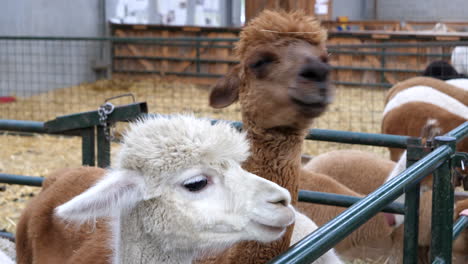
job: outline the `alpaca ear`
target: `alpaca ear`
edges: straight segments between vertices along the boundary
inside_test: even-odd
[[[209,99],[209,103],[211,107],[216,108],[222,108],[226,107],[230,105],[238,100],[239,92],[239,87],[241,82],[240,79],[239,74],[241,66],[237,65],[230,69],[230,70],[225,76],[218,80],[216,84],[211,88]]]
[[[144,184],[142,179],[137,175],[128,171],[110,171],[99,181],[93,186],[84,192],[65,203],[55,209],[55,215],[67,221],[75,222],[79,224],[102,217],[108,217],[115,216],[123,210],[131,208],[138,202],[142,200],[143,194],[143,188]]]

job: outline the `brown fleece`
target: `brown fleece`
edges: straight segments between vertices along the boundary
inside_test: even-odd
[[[110,231],[106,219],[97,219],[94,227],[90,224],[85,224],[79,227],[65,223],[54,216],[53,212],[56,207],[70,200],[90,187],[104,175],[105,171],[99,168],[89,167],[81,167],[81,168],[61,170],[51,174],[51,178],[46,178],[44,184],[45,188],[28,204],[22,214],[16,230],[16,248],[18,264],[90,264],[107,264],[111,262],[110,237]]]
[[[396,84],[387,92],[385,100],[385,105],[399,92],[406,89],[416,86],[428,86],[450,96],[464,104],[468,106],[468,92],[465,90],[453,85],[447,83],[441,80],[435,78],[427,77],[414,77],[401,82],[399,82]]]
[[[321,26],[319,21],[314,16],[308,16],[301,10],[291,12],[264,10],[255,18],[250,21],[246,27],[244,27],[240,33],[240,39],[236,44],[236,52],[240,60],[245,60],[249,49],[267,44],[278,42],[285,44],[284,40],[289,39],[295,40],[300,39],[314,45],[324,46],[327,39],[327,31]]]
[[[403,135],[413,136],[417,137],[420,136],[421,130],[425,125],[428,119],[436,119],[440,124],[442,134],[445,134],[463,123],[467,121],[467,120],[457,115],[455,115],[442,108],[429,103],[417,102],[410,102],[402,105],[392,110],[385,115],[382,122],[382,133],[386,134]],[[396,161],[399,159],[404,150],[389,147],[391,160]],[[468,152],[468,138],[466,138],[457,144],[457,150],[463,152]]]
[[[365,243],[390,236],[394,229],[387,224],[387,220],[383,214],[378,214],[372,218],[342,241],[334,248],[340,253]],[[347,195],[358,197],[363,197],[364,195],[356,192],[348,188],[329,176],[313,172],[303,170],[301,173],[301,188],[305,188],[302,186],[307,186],[307,190],[317,191]],[[308,216],[315,221],[319,227],[329,221],[348,208],[300,202],[297,207]]]
[[[307,163],[303,168],[304,170],[327,175],[354,191],[364,194],[369,194],[383,184],[390,173],[393,169],[396,163],[387,159],[379,157],[372,153],[356,150],[335,150],[317,156]],[[314,186],[307,186],[307,182],[301,180],[301,188],[308,190]]]

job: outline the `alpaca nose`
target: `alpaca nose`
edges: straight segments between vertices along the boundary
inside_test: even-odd
[[[306,60],[306,64],[300,69],[299,76],[300,76],[305,79],[310,81],[321,82],[325,82],[328,78],[331,68],[328,64],[314,58],[307,58]]]
[[[276,186],[275,190],[270,193],[268,199],[267,197],[267,202],[271,204],[281,206],[288,207],[291,203],[291,197],[289,191],[286,190],[286,189],[279,186]]]
[[[270,201],[268,202],[276,205],[288,206],[288,202],[284,199],[280,199],[276,200]]]

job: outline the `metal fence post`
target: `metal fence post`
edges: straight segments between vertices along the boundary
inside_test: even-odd
[[[95,164],[95,129],[94,127],[91,127],[87,128],[81,129],[82,144],[82,164],[85,165],[90,166],[94,166]]]
[[[386,63],[386,48],[382,48],[381,57],[381,69],[385,69]],[[386,71],[381,71],[381,83],[386,83],[385,72]]]
[[[200,73],[200,41],[197,37],[196,42],[196,73]]]
[[[109,166],[110,164],[110,142],[107,138],[104,131],[104,127],[102,126],[97,126],[97,163],[98,167],[104,168]]]
[[[431,263],[437,260],[441,260],[448,264],[451,263],[452,257],[451,252],[452,254],[453,218],[453,212],[454,196],[452,183],[451,164],[451,156],[449,159],[443,162],[441,166],[436,169],[433,174],[433,187],[432,210],[432,218],[431,231],[432,235],[431,242]],[[455,153],[456,139],[457,138],[444,136],[435,137],[436,147],[444,145],[448,145],[452,149],[452,153]]]
[[[420,188],[420,184],[417,183],[406,191],[405,196],[405,209],[404,232],[403,255],[403,264],[410,264],[417,263],[418,257],[418,241],[419,219]],[[424,155],[420,138],[409,138],[406,156],[407,160],[407,167],[412,165]]]

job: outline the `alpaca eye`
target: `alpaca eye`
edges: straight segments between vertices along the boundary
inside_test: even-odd
[[[202,190],[203,188],[207,186],[208,182],[207,178],[203,176],[199,176],[188,180],[183,183],[184,188],[191,192],[196,192]]]
[[[272,60],[268,58],[265,58],[261,59],[252,64],[251,63],[251,68],[259,68],[271,62],[272,62]]]
[[[329,61],[329,55],[321,55],[320,58],[321,61],[325,63],[328,63]]]
[[[253,61],[250,65],[250,68],[254,69],[252,70],[257,70],[267,65],[268,64],[273,62],[277,60],[279,58],[273,53],[269,52],[265,52],[258,56],[258,59]]]

